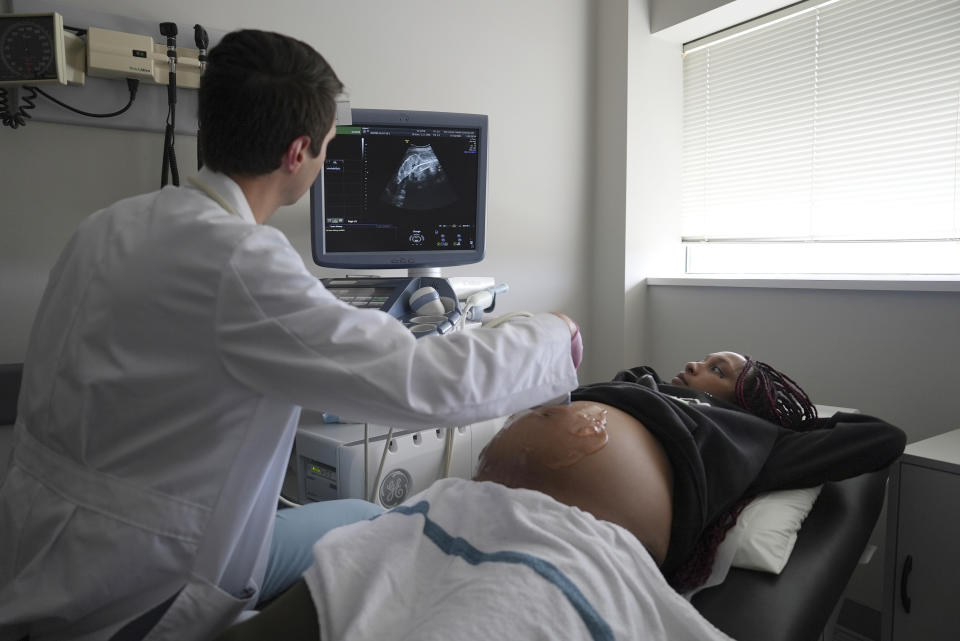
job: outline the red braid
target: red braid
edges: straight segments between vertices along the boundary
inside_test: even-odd
[[[784,427],[797,429],[806,421],[817,417],[816,409],[806,392],[794,381],[785,374],[765,363],[746,357],[746,362],[737,379],[734,390],[736,403],[752,414],[764,418]]]
[[[752,499],[741,499],[726,512],[719,517],[703,531],[688,559],[669,577],[670,584],[679,592],[683,593],[702,585],[711,575],[717,552],[727,533],[735,525],[740,514]]]

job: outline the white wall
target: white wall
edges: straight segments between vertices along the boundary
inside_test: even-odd
[[[357,107],[479,112],[489,114],[491,127],[488,199],[487,259],[478,265],[445,270],[450,275],[488,275],[511,285],[510,293],[499,298],[497,309],[563,310],[582,321],[590,344],[588,305],[584,298],[589,262],[591,175],[586,169],[594,152],[590,127],[593,121],[594,11],[591,0],[496,0],[480,3],[464,0],[358,0],[350,3],[327,0],[279,0],[270,3],[176,0],[161,3],[133,0],[122,4],[128,14],[148,20],[194,22],[222,31],[248,27],[279,31],[304,39],[318,49],[336,69]],[[85,215],[121,197],[159,187],[162,138],[156,134],[33,122],[18,130],[0,129],[0,316],[0,361],[22,361],[30,325],[46,276],[69,233]],[[277,213],[272,222],[285,231],[311,267],[306,199]],[[185,135],[176,140],[182,175],[194,168],[195,139]],[[102,13],[114,12],[119,4],[109,0],[79,0],[71,4]],[[315,268],[318,275],[338,274]]]
[[[605,364],[621,361],[626,309],[624,295],[626,180],[628,109],[629,0],[611,0],[597,4],[597,69],[595,91],[597,97],[594,127],[596,134],[596,154],[593,166],[594,198],[591,244],[586,248],[591,257],[590,288],[586,293],[593,313],[591,319],[594,341],[585,339],[585,355],[581,372],[587,373],[586,380],[602,380]]]
[[[673,263],[672,268],[681,268],[672,240],[678,232],[678,203],[674,197],[679,188],[681,124],[678,114],[682,104],[682,81],[678,46],[650,37],[647,4],[641,0],[608,0],[598,3],[598,62],[597,117],[598,147],[595,180],[594,237],[591,294],[593,333],[598,342],[588,350],[581,378],[588,380],[605,380],[621,368],[637,364],[644,358],[645,278]]]

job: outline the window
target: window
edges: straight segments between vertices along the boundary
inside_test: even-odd
[[[731,273],[960,274],[960,168],[960,0],[824,0],[804,2],[684,46],[684,122],[683,241],[687,254],[687,273]]]

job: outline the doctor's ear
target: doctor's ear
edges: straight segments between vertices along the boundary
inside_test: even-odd
[[[311,142],[310,136],[303,135],[296,138],[291,142],[283,156],[281,162],[281,167],[291,173],[296,172],[310,155],[309,149]]]

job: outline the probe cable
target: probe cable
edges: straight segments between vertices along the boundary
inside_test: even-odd
[[[446,478],[450,476],[452,460],[454,439],[458,427],[451,427],[445,429],[445,439],[443,456],[442,461],[442,467],[441,478]]]
[[[370,492],[368,500],[371,502],[376,502],[378,486],[381,480],[387,454],[392,441],[392,436],[394,428],[390,427],[386,436],[384,443],[383,451],[381,455],[379,466],[376,474],[372,488],[370,488]]]
[[[302,505],[287,498],[281,493],[278,498],[279,502],[286,507],[290,508],[295,507],[299,507]]]
[[[509,322],[515,318],[526,318],[533,317],[532,313],[525,311],[513,311],[494,318],[492,320],[483,322],[483,327],[488,328],[494,328]]]

